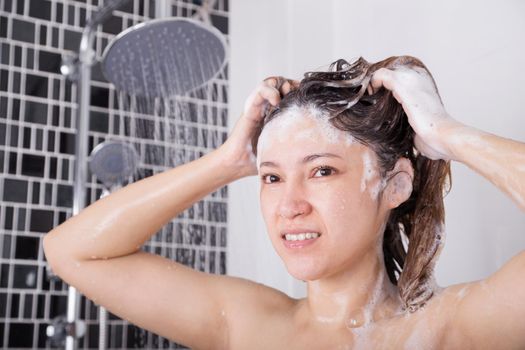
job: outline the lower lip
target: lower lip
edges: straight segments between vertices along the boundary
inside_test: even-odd
[[[318,236],[317,238],[307,239],[303,240],[289,241],[283,238],[284,246],[290,249],[301,249],[309,246],[315,243],[319,238]]]

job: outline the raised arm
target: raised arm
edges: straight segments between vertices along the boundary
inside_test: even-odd
[[[371,82],[370,92],[383,86],[392,91],[395,97],[402,105],[416,134],[415,141],[416,146],[421,153],[431,159],[453,160],[463,163],[487,179],[512,198],[521,209],[525,211],[525,143],[493,135],[463,124],[449,116],[442,104],[433,80],[427,71],[420,67],[413,67],[399,66],[393,69],[382,68],[375,72]]]
[[[179,213],[209,193],[237,179],[256,173],[253,155],[249,147],[252,134],[267,100],[274,105],[280,101],[280,95],[273,80],[263,84],[256,89],[247,103],[245,111],[228,140],[218,149],[194,161],[129,185],[94,203],[44,236],[44,251],[49,264],[64,281],[80,290],[86,296],[115,314],[157,334],[195,348],[221,348],[228,338],[231,327],[229,315],[232,305],[242,303],[235,299],[242,295],[261,295],[248,292],[252,289],[262,289],[247,281],[232,278],[201,273],[156,255],[140,251],[140,247],[165,224]]]
[[[416,132],[415,144],[418,150],[428,157],[434,159],[454,160],[464,163],[486,178],[514,199],[521,209],[525,210],[525,144],[480,131],[462,124],[451,118],[446,112],[439,97],[434,83],[428,72],[422,68],[399,65],[390,69],[379,69],[372,78],[371,93],[383,86],[392,91],[397,100],[402,104],[411,125]],[[484,280],[465,284],[464,295],[454,310],[449,327],[451,333],[458,334],[469,342],[469,348],[482,349],[525,349],[525,343],[525,300],[525,250],[511,259],[499,270]]]

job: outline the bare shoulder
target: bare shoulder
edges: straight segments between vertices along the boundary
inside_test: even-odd
[[[231,322],[232,326],[248,325],[253,322],[256,323],[262,318],[275,314],[284,313],[290,310],[295,306],[297,301],[286,294],[274,288],[249,280],[241,278],[224,276],[218,276],[216,277],[228,283],[223,283],[221,287],[225,302],[225,308],[224,313],[229,313],[228,317],[231,318]]]
[[[297,304],[297,300],[274,288],[252,281],[240,278],[219,276],[219,278],[227,280],[221,287],[228,296],[225,298],[224,309],[220,311],[228,326],[227,332],[227,345],[223,348],[238,349],[254,348],[254,344],[258,344],[258,346],[271,348],[275,342],[282,337],[283,330],[291,327],[293,310]]]
[[[521,322],[525,317],[525,252],[521,252],[511,259],[497,271],[485,279],[473,282],[454,285],[444,289],[441,294],[444,302],[441,303],[449,315],[447,322],[447,329],[472,347],[478,349],[525,349],[525,322]]]

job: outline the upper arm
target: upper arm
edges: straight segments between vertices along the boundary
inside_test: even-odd
[[[452,322],[458,331],[469,338],[476,348],[499,349],[521,349],[525,348],[525,298],[525,251],[512,258],[498,271],[486,279],[469,285],[468,293],[463,298],[458,306],[456,316]]]
[[[97,304],[105,307],[114,314],[142,328],[146,329],[166,338],[193,348],[214,348],[228,338],[226,321],[223,310],[223,304],[227,303],[226,287],[232,278],[199,272],[159,256],[143,252],[138,252],[129,255],[105,260],[75,261],[67,261],[68,257],[52,263],[52,268],[64,281],[73,286]]]

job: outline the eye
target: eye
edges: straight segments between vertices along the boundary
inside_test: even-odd
[[[316,167],[313,177],[324,177],[332,175],[337,171],[333,168],[328,166],[322,166],[317,168]]]
[[[263,183],[268,184],[276,183],[276,182],[280,181],[280,179],[277,175],[271,174],[266,174],[261,176],[261,181],[262,179]]]

